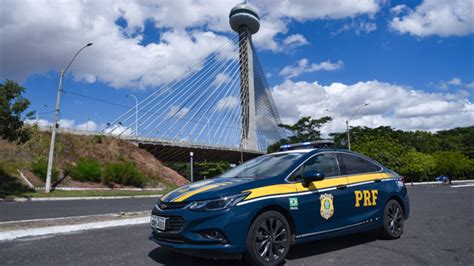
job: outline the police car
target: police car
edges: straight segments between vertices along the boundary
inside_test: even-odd
[[[406,188],[397,173],[362,155],[345,150],[331,149],[298,149],[263,155],[238,166],[217,178],[193,183],[177,189],[163,196],[153,209],[151,217],[152,232],[150,239],[162,246],[176,251],[194,255],[215,258],[243,255],[251,264],[264,265],[280,264],[285,258],[291,245],[324,238],[368,230],[380,230],[384,237],[391,239],[399,238],[403,231],[404,221],[409,215],[409,200]]]

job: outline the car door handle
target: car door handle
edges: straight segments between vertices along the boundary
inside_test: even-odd
[[[376,179],[373,181],[377,183],[381,182],[381,179]]]
[[[348,187],[346,186],[348,185],[340,185],[336,187],[338,188],[336,189],[342,190]]]

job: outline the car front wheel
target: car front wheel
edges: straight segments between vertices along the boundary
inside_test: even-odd
[[[281,213],[274,211],[267,211],[256,218],[250,227],[247,238],[247,249],[245,255],[246,261],[254,265],[277,265],[282,263],[288,253],[290,246],[291,230],[287,220]]]
[[[385,206],[384,213],[384,218],[383,216],[384,222],[382,232],[383,236],[388,239],[396,239],[400,237],[403,232],[404,220],[404,216],[403,211],[399,203],[395,200],[389,200]]]

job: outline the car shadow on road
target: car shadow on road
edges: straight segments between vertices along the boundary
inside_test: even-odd
[[[372,232],[368,232],[364,233],[360,233],[344,236],[311,242],[292,246],[288,255],[287,256],[287,261],[297,260],[303,258],[310,257],[351,247],[371,242],[377,240],[377,235]],[[236,260],[214,260],[204,259],[174,252],[164,248],[159,247],[149,252],[148,256],[156,262],[165,265],[177,265],[181,266],[188,265],[221,265],[224,263],[228,266],[246,265],[242,261]]]
[[[287,256],[287,261],[296,260],[302,258],[316,256],[322,254],[344,249],[374,241],[378,239],[378,235],[373,232],[366,232],[362,233],[359,233],[343,236],[310,242],[296,245],[292,246],[288,255]]]

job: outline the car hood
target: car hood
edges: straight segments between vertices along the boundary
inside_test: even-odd
[[[174,190],[168,193],[161,198],[161,202],[183,202],[199,200],[204,200],[228,196],[240,193],[245,190],[246,190],[271,183],[271,178],[215,178],[192,183]]]

